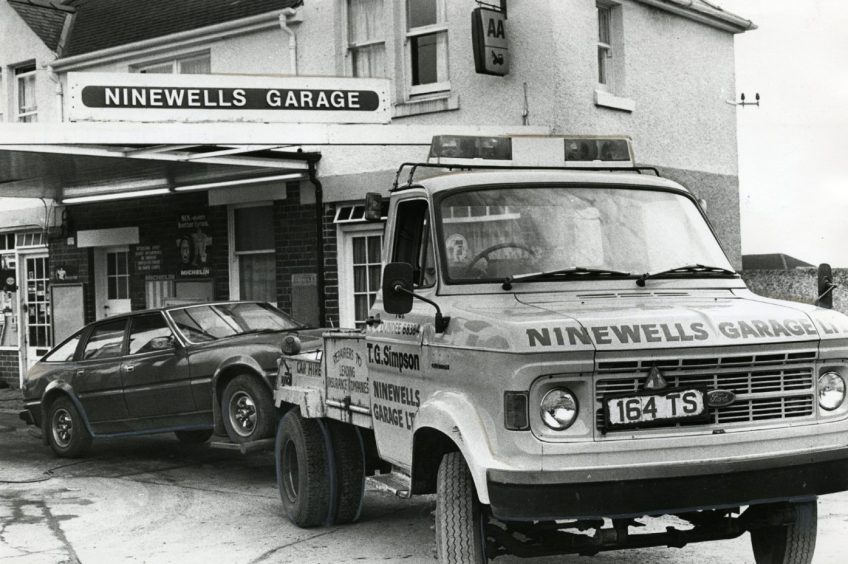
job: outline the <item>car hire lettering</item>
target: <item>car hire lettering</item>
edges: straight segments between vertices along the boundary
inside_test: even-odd
[[[710,336],[702,322],[695,322],[687,325],[682,323],[666,324],[636,324],[586,327],[544,328],[537,329],[531,328],[526,330],[529,347],[544,346],[558,346],[583,344],[588,345],[593,343],[601,345],[616,344],[668,342],[686,342],[707,340]]]
[[[390,345],[386,345],[382,347],[378,344],[368,343],[368,357],[369,363],[398,369],[401,374],[404,369],[416,371],[420,371],[420,358],[418,354],[393,351]]]

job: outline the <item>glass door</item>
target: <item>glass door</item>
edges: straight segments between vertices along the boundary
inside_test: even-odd
[[[26,365],[28,369],[45,354],[52,345],[51,308],[49,298],[49,278],[48,259],[46,255],[21,255],[25,267],[23,271],[23,310],[26,323],[25,335]]]

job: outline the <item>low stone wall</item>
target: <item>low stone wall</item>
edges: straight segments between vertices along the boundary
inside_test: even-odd
[[[754,293],[771,298],[794,301],[810,304],[814,303],[817,296],[817,271],[814,267],[807,269],[781,270],[750,270],[742,272],[742,276],[748,286]],[[848,314],[848,269],[838,268],[833,270],[833,279],[840,286],[833,290],[833,304],[835,310]]]

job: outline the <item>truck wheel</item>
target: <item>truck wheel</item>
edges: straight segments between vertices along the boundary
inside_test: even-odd
[[[180,443],[187,444],[201,444],[206,442],[212,435],[212,430],[207,430],[203,429],[201,430],[189,430],[175,431],[175,434]]]
[[[49,444],[56,455],[61,457],[74,458],[83,456],[91,445],[91,437],[74,403],[66,395],[57,398],[48,406],[46,422],[48,426],[46,430]]]
[[[479,564],[489,562],[486,553],[485,526],[487,522],[485,511],[479,502],[471,475],[460,452],[452,452],[444,455],[438,470],[435,529],[437,553],[440,564],[458,562]]]
[[[334,451],[337,481],[337,506],[334,524],[344,524],[356,521],[359,517],[361,512],[364,494],[365,476],[364,446],[358,429],[352,425],[332,421],[328,422],[332,444]]]
[[[276,472],[278,489],[285,512],[290,521],[303,528],[312,527],[324,524],[327,520],[330,504],[329,468],[325,438],[318,421],[301,417],[298,409],[293,409],[282,418],[278,427],[275,443]]]
[[[809,564],[812,560],[815,548],[817,532],[817,502],[815,500],[795,504],[796,522],[785,526],[773,526],[751,530],[751,540],[756,564]]]
[[[221,411],[225,428],[228,436],[234,443],[245,443],[269,437],[273,434],[275,419],[275,412],[273,402],[270,393],[258,379],[250,375],[242,374],[230,381],[225,388],[222,396]]]

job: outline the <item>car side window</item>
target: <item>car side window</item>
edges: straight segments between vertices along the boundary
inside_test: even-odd
[[[173,345],[163,342],[163,338],[170,338],[169,343],[173,343],[173,334],[166,321],[161,313],[156,313],[136,316],[132,319],[131,326],[128,349],[128,354],[133,355],[156,351],[160,351],[171,347]]]
[[[72,361],[77,348],[81,339],[83,330],[82,330],[77,333],[62,343],[49,353],[42,358],[42,362],[65,362]]]
[[[100,324],[94,327],[86,343],[81,360],[89,360],[113,358],[120,357],[122,352],[126,319],[120,319]]]

